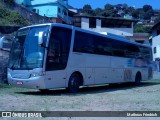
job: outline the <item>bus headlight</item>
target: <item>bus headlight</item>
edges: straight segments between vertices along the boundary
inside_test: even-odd
[[[34,77],[43,76],[44,74],[44,72],[34,72],[32,73],[31,73],[30,77]]]

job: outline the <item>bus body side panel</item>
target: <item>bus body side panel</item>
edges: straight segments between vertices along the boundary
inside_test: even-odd
[[[148,80],[149,79],[148,76],[148,68],[143,68],[142,71],[142,80]]]
[[[77,71],[81,72],[84,79],[84,85],[102,84],[107,83],[107,81],[110,75],[109,71],[110,69],[110,57],[108,56],[97,55],[81,53],[73,53],[72,56],[72,60],[70,62],[70,67],[71,69],[69,73],[66,74],[69,75],[74,72]]]
[[[94,81],[95,84],[102,84],[107,83],[108,77],[109,79],[109,76],[110,72],[109,74],[110,66],[110,56],[98,55],[94,55],[90,54],[92,55],[87,55],[86,59],[87,58],[86,70],[88,67],[93,69]]]
[[[111,62],[110,77],[110,81],[109,79],[108,83],[115,83],[124,82],[124,69],[126,65],[126,59],[125,58],[117,57],[111,57]]]
[[[86,82],[86,68],[85,70],[86,62],[86,57],[82,54],[84,53],[73,53],[73,51],[70,55],[67,68],[68,68],[67,71],[67,77],[68,81],[67,80],[66,84],[68,87],[68,83],[70,76],[75,72],[80,72],[82,75],[84,80],[84,84],[86,84],[87,81],[91,83],[89,84],[93,84],[94,83],[94,79],[93,79],[89,81],[87,80]],[[87,72],[91,71],[93,70],[89,70]]]
[[[66,70],[58,70],[54,71],[47,71],[46,73],[45,80],[45,84],[47,89],[57,88],[61,88],[66,87],[65,82],[67,78]]]
[[[68,85],[65,83],[68,82],[68,78],[67,73],[68,69],[68,65],[65,66],[67,67],[61,70],[60,68],[60,70],[58,69],[56,70],[46,71],[45,83],[47,88],[49,89],[58,88],[66,88]],[[67,61],[69,62],[70,60],[70,55],[72,47],[73,42],[74,32],[73,27],[65,27],[62,25],[56,24],[58,25],[54,24],[52,27],[51,31],[50,35],[51,33],[50,37],[51,38],[52,34],[52,29],[55,27],[60,27],[65,28],[65,32],[66,30],[67,29],[73,31],[71,32],[71,40],[70,51],[69,56]],[[59,39],[63,41],[64,40],[69,41],[70,39],[65,38],[61,38],[63,39]],[[52,40],[53,40],[54,36],[52,39],[49,39],[48,41],[48,45],[49,47],[50,40]],[[61,32],[63,32],[59,30],[61,29],[57,29]],[[44,62],[45,66],[47,65]],[[64,34],[65,36],[67,35],[65,34]],[[63,46],[59,47],[62,48],[62,47]],[[46,57],[47,60],[47,55]],[[45,53],[47,54],[47,52]],[[67,62],[66,64],[68,64]],[[68,31],[67,32],[68,34]]]

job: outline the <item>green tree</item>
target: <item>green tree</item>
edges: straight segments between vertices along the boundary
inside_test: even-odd
[[[104,9],[107,10],[113,10],[114,8],[114,6],[110,4],[106,4]]]
[[[104,10],[102,14],[104,17],[117,17],[118,15],[117,14],[117,10],[112,9],[110,10]]]
[[[138,25],[138,24],[134,26],[134,33],[151,33],[151,27],[146,27],[142,25]]]
[[[110,4],[106,4],[104,8],[105,8],[102,13],[103,16],[106,17],[117,17],[118,10],[113,8],[115,7],[114,6]]]
[[[93,11],[95,11],[95,15],[98,16],[102,16],[103,12],[104,11],[100,8],[97,8]]]
[[[132,13],[133,18],[137,19],[141,19],[143,16],[143,9],[141,8],[139,8],[134,11]]]
[[[146,12],[154,9],[151,8],[153,7],[149,5],[148,5],[144,5],[143,7],[143,11]]]
[[[12,11],[1,6],[0,7],[0,16],[1,20],[0,21],[0,25],[28,25],[28,21],[21,16],[18,12]]]
[[[86,15],[95,16],[95,13],[91,6],[87,4],[88,5],[84,5],[83,8],[83,15]]]
[[[156,23],[160,22],[160,12],[155,20],[155,24]]]
[[[153,6],[148,5],[144,5],[143,8],[143,14],[142,15],[144,20],[150,20],[154,13],[152,7]]]
[[[148,12],[143,12],[143,19],[146,20],[150,20],[153,15],[153,11],[151,10],[146,11]]]
[[[93,10],[92,9],[91,5],[87,5],[89,4],[83,6],[83,8],[84,12],[88,12],[89,10]]]
[[[0,2],[3,2],[9,5],[14,5],[15,3],[15,1],[13,0],[0,0]]]

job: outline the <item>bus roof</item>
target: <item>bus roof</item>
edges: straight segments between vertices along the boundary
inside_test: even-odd
[[[19,30],[22,29],[30,27],[43,26],[49,25],[50,26],[57,26],[66,27],[71,29],[80,31],[96,35],[108,38],[110,38],[121,41],[133,44],[140,46],[148,47],[152,47],[151,46],[147,44],[143,44],[132,41],[122,36],[117,35],[109,33],[105,34],[100,33],[88,30],[87,30],[73,26],[65,24],[57,23],[47,23],[43,24],[40,24],[28,26],[20,28]]]

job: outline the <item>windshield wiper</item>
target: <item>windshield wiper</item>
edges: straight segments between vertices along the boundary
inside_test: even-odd
[[[15,60],[11,67],[10,68],[14,70],[16,68],[14,68],[16,61],[17,63],[19,59],[20,60],[21,57],[24,50],[24,47],[20,47],[20,51],[21,50],[17,58],[16,60],[15,58]]]

